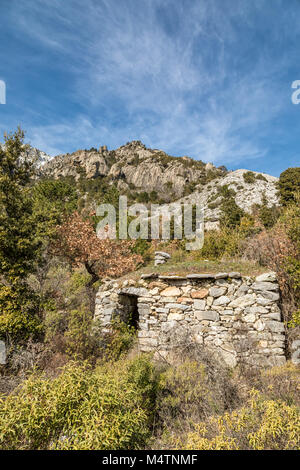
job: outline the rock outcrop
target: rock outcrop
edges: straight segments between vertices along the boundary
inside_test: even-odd
[[[94,148],[87,150],[79,150],[71,154],[60,155],[45,163],[41,170],[42,174],[53,178],[72,177],[77,181],[82,177],[89,179],[103,178],[110,184],[118,188],[123,195],[132,192],[137,194],[146,192],[156,198],[156,202],[169,202],[196,203],[202,206],[205,211],[206,229],[218,228],[220,213],[220,206],[222,199],[222,187],[225,185],[235,193],[235,201],[237,205],[247,212],[250,212],[253,205],[262,203],[264,199],[269,207],[278,205],[277,188],[277,178],[269,175],[251,171],[251,178],[246,178],[250,172],[246,170],[227,171],[225,167],[217,168],[213,165],[194,160],[188,157],[172,157],[159,150],[146,148],[140,141],[133,141],[115,150],[109,151],[106,146],[101,146],[98,150]]]

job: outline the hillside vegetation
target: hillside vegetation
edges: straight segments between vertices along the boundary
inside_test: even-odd
[[[299,449],[300,424],[299,415],[299,368],[288,361],[285,366],[265,371],[239,367],[232,371],[212,358],[198,346],[189,345],[184,354],[179,347],[174,364],[154,361],[153,356],[137,354],[135,329],[116,319],[109,333],[93,320],[95,292],[105,277],[118,278],[134,272],[192,272],[239,271],[246,275],[272,270],[276,272],[280,287],[284,320],[289,344],[300,334],[300,168],[288,168],[279,179],[244,170],[237,170],[245,191],[233,183],[237,176],[223,168],[218,169],[184,157],[180,159],[146,148],[140,143],[134,142],[110,152],[105,148],[77,152],[69,156],[60,156],[40,168],[32,157],[32,149],[24,145],[24,133],[20,130],[7,137],[0,151],[0,340],[5,341],[8,352],[7,364],[0,367],[0,449]],[[117,206],[119,194],[130,191],[132,200],[158,201],[161,183],[173,183],[163,201],[179,199],[193,202],[205,192],[219,225],[219,230],[206,230],[203,249],[188,253],[185,248],[186,241],[173,238],[169,241],[98,239],[95,230],[98,219],[94,213],[95,203],[108,202]],[[156,249],[162,249],[173,255],[169,264],[153,268],[153,256]],[[255,194],[254,203],[243,208],[248,192]],[[147,174],[155,175],[148,187],[144,182]],[[141,187],[135,186],[135,178],[140,178]]]

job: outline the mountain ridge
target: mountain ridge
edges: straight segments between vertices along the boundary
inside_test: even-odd
[[[280,205],[277,193],[277,184],[278,178],[264,173],[241,169],[230,171],[223,166],[217,168],[212,164],[193,159],[187,156],[179,157],[173,157],[158,149],[147,148],[141,141],[131,141],[115,150],[108,150],[106,146],[84,150],[78,150],[70,154],[64,154],[51,158],[35,148],[33,153],[41,152],[44,161],[39,166],[39,176],[49,178],[72,178],[75,183],[84,179],[88,181],[105,181],[107,185],[116,187],[120,193],[128,195],[131,200],[144,197],[140,202],[151,202],[168,203],[172,202],[197,203],[203,207],[205,212],[206,228],[211,229],[218,228],[221,211],[220,207],[222,199],[221,194],[223,186],[227,186],[234,196],[236,204],[246,212],[250,213],[254,205],[261,205],[264,201],[268,207]]]

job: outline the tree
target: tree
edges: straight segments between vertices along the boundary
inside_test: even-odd
[[[235,199],[235,192],[226,185],[223,185],[220,190],[222,196],[221,211],[221,215],[220,222],[222,226],[230,227],[233,228],[239,225],[243,216],[245,215],[245,212],[236,204]]]
[[[266,228],[270,228],[273,227],[280,215],[280,208],[274,205],[270,207],[268,207],[266,195],[264,194],[263,193],[262,202],[258,211],[259,218],[262,223]]]
[[[33,189],[33,193],[35,204],[41,208],[47,206],[47,212],[55,209],[58,215],[59,216],[65,213],[72,213],[77,209],[78,197],[76,189],[71,183],[62,178],[58,179],[42,179],[36,183]]]
[[[293,168],[289,168],[282,173],[279,178],[279,186],[280,200],[282,205],[286,206],[287,204],[296,202],[296,193],[300,191],[300,167],[295,167]]]
[[[38,221],[33,209],[33,202],[30,184],[31,180],[34,175],[34,164],[29,155],[28,147],[24,145],[24,132],[19,128],[15,133],[5,136],[5,144],[0,149],[0,337],[15,339],[24,339],[29,335],[39,333],[40,329],[39,306],[39,300],[28,287],[26,283],[27,276],[35,270],[36,264],[41,254],[42,242]]]
[[[5,142],[4,147],[0,148],[0,267],[0,274],[5,281],[11,284],[17,283],[28,275],[34,268],[34,264],[39,255],[42,242],[37,235],[37,221],[33,209],[33,203],[29,183],[34,174],[34,164],[28,156],[27,148],[24,144],[24,134],[22,130],[18,129],[15,133],[5,136]]]
[[[101,278],[106,276],[113,277],[119,277],[128,272],[135,270],[139,263],[143,261],[140,255],[132,253],[132,249],[134,245],[134,241],[123,241],[98,238],[92,224],[89,220],[84,220],[78,212],[74,212],[72,215],[67,217],[64,223],[57,228],[57,238],[53,245],[55,254],[65,257],[74,267],[83,265],[91,277],[87,285],[90,287]]]
[[[43,241],[43,246],[47,247],[49,241],[53,236],[55,234],[57,225],[61,223],[65,215],[73,212],[77,209],[78,201],[78,195],[75,187],[63,178],[58,180],[50,179],[43,179],[36,182],[33,187],[31,192],[33,203],[33,212],[35,216],[37,224],[37,233]]]

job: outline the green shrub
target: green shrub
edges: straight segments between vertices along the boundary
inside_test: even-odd
[[[217,202],[212,202],[208,204],[208,208],[212,210],[218,207],[219,205],[219,203]]]
[[[99,340],[97,332],[97,328],[93,328],[94,324],[93,319],[93,313],[83,309],[84,310],[72,310],[68,315],[68,322],[67,329],[64,335],[66,342],[66,353],[70,356],[77,360],[89,358],[92,354],[96,355],[98,347]]]
[[[64,213],[73,213],[77,208],[77,203],[78,197],[75,185],[63,178],[57,180],[47,179],[43,179],[37,182],[33,188],[34,210],[38,211],[42,209],[46,217],[49,217],[51,211],[55,213],[57,217],[56,224],[59,223]]]
[[[12,287],[4,285],[0,285],[0,338],[6,339],[8,338],[14,342],[24,342],[30,337],[37,338],[43,332],[43,325],[39,316],[40,304],[38,297],[24,285],[16,285]]]
[[[158,201],[158,195],[157,191],[154,190],[150,192],[149,197],[150,201],[154,203]]]
[[[245,236],[241,230],[234,229],[230,229],[224,226],[221,230],[213,230],[205,232],[204,240],[204,244],[202,248],[199,253],[202,258],[215,259],[220,259],[225,256],[233,256],[239,253],[240,244],[241,240],[243,240]]]
[[[144,191],[140,193],[137,193],[136,197],[136,201],[139,203],[148,203],[150,199],[148,192]]]
[[[256,177],[254,173],[250,171],[247,171],[247,172],[243,174],[243,178],[244,180],[247,184],[251,184],[255,183],[255,181]]]
[[[266,228],[270,228],[274,226],[280,214],[280,209],[276,206],[268,207],[267,205],[263,203],[259,210],[258,216],[259,215],[260,220]]]
[[[196,187],[198,183],[198,182],[193,181],[188,183],[184,186],[184,191],[183,196],[187,196],[195,191]]]
[[[106,340],[105,357],[110,360],[117,360],[126,354],[134,344],[136,337],[136,329],[128,324],[121,321],[119,317],[115,317],[111,323],[111,328],[110,332],[106,336]]]
[[[65,367],[57,378],[51,379],[37,373],[33,375],[9,396],[0,400],[0,450],[28,449],[87,450],[134,449],[143,448],[149,436],[149,431],[153,413],[153,398],[156,386],[153,367],[148,358],[142,357],[132,361],[124,360],[118,363],[99,366],[94,370],[86,366],[72,363]]]
[[[235,227],[239,225],[243,216],[245,215],[245,213],[236,203],[234,197],[227,197],[229,198],[224,198],[222,203],[221,206],[221,210],[222,214],[220,220],[221,225],[228,227]]]
[[[267,178],[262,174],[260,173],[258,174],[254,177],[258,180],[261,180],[266,182],[268,181]]]

